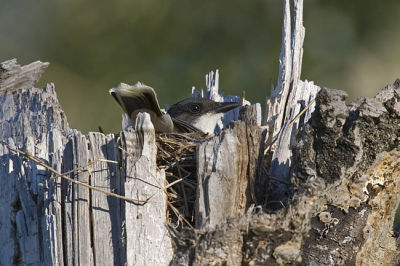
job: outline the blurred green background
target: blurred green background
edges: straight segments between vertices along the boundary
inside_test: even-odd
[[[155,88],[162,105],[170,104],[189,95],[192,86],[205,87],[205,74],[211,70],[220,69],[220,87],[228,94],[240,94],[245,89],[248,100],[263,103],[278,75],[278,60],[281,42],[282,0],[226,0],[214,1],[168,0],[62,1],[24,0],[10,1],[0,0],[1,5],[0,14],[0,61],[17,58],[20,64],[26,64],[36,60],[47,61],[51,63],[38,86],[51,82],[55,83],[58,96],[71,126],[84,132],[95,131],[100,124],[107,133],[120,131],[121,109],[108,94],[108,89],[122,82],[131,84],[141,81]],[[360,96],[372,96],[387,84],[392,83],[400,74],[400,0],[357,0],[349,1],[324,0],[305,0],[304,21],[306,32],[302,79],[313,80],[317,85],[349,91],[350,99]]]

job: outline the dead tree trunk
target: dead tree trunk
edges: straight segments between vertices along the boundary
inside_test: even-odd
[[[0,145],[1,166],[0,207],[0,265],[22,264],[67,265],[121,265],[125,263],[129,265],[165,265],[171,260],[172,252],[171,243],[165,226],[166,198],[162,188],[165,177],[163,171],[157,171],[155,159],[156,151],[154,130],[148,115],[141,116],[137,131],[123,132],[119,136],[90,133],[86,136],[75,130],[69,129],[65,116],[57,100],[53,84],[49,84],[43,89],[37,89],[32,86],[47,65],[46,63],[36,62],[21,68],[14,59],[1,64],[0,89],[3,93],[0,97],[0,139],[11,147]],[[136,203],[128,203],[124,200],[107,195],[67,181],[57,173],[89,185],[132,198],[137,199]],[[55,170],[52,172],[35,162],[9,149],[14,147],[24,150]],[[151,201],[144,203],[151,196]]]
[[[294,0],[291,14],[289,0],[285,0],[282,47],[278,83],[266,105],[265,126],[261,126],[261,115],[259,104],[244,108],[240,113],[231,112],[221,123],[238,119],[218,135],[198,142],[195,153],[197,184],[194,208],[194,229],[187,227],[177,229],[167,221],[169,188],[177,184],[166,184],[166,172],[157,165],[156,135],[148,114],[138,116],[134,130],[113,134],[90,133],[86,136],[70,127],[56,97],[53,83],[40,90],[33,87],[46,67],[46,63],[37,62],[21,67],[13,60],[1,63],[0,71],[0,265],[24,264],[61,265],[262,265],[291,264],[314,265],[395,265],[400,262],[400,251],[392,232],[394,216],[400,201],[400,80],[386,88],[373,99],[364,98],[347,105],[344,92],[317,87],[311,82],[300,80],[304,33],[301,0]],[[218,73],[207,76],[207,97],[216,100],[225,100],[218,94]],[[193,91],[193,98],[202,94]]]

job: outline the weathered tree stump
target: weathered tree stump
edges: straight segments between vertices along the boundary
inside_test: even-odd
[[[106,191],[110,191],[140,200],[137,205],[69,182],[50,172],[42,166],[22,156],[15,154],[4,145],[0,145],[1,166],[0,243],[1,265],[24,264],[65,265],[143,265],[147,264],[164,265],[170,261],[172,254],[171,243],[165,226],[166,196],[160,188],[164,181],[163,171],[157,171],[155,159],[156,153],[154,130],[148,115],[141,116],[136,132],[122,132],[120,138],[112,134],[106,136],[100,133],[89,133],[87,137],[76,130],[70,129],[56,97],[53,84],[49,84],[43,89],[34,89],[33,84],[40,76],[47,63],[36,62],[26,67],[19,67],[14,59],[1,64],[1,74],[0,87],[5,93],[0,96],[0,140],[7,142],[12,147],[17,147],[38,158],[58,172],[73,179]],[[144,203],[151,196],[151,201]],[[18,89],[20,83],[24,88]]]
[[[253,105],[231,112],[221,121],[221,125],[237,119],[219,134],[196,142],[197,147],[195,152],[197,186],[193,214],[193,229],[189,225],[178,227],[168,220],[170,188],[180,182],[166,184],[168,171],[157,164],[157,145],[153,126],[147,114],[139,115],[134,128],[115,134],[90,133],[86,136],[70,127],[58,102],[53,83],[40,90],[33,87],[48,64],[37,62],[21,67],[13,59],[0,64],[0,265],[26,264],[39,265],[271,265],[281,264],[324,265],[395,265],[400,262],[400,250],[392,231],[395,213],[400,201],[400,80],[386,87],[374,99],[362,98],[350,104],[345,104],[346,92],[317,87],[311,82],[300,80],[302,51],[305,30],[302,24],[302,0],[295,0],[291,15],[289,1],[285,0],[282,47],[278,82],[266,104],[265,126],[261,126],[260,105]],[[216,100],[226,100],[218,92],[218,73],[208,75],[206,97]],[[197,97],[203,93],[193,91],[192,96]]]

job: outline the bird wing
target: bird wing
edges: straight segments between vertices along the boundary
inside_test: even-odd
[[[133,112],[137,110],[151,110],[159,116],[162,116],[163,114],[159,105],[156,94],[154,89],[142,83],[138,82],[138,83],[132,86],[127,84],[122,83],[116,88],[110,89],[110,93],[128,115],[130,117]]]
[[[177,118],[171,117],[172,120],[174,124],[174,128],[184,133],[198,132],[205,133],[187,122],[183,120]]]

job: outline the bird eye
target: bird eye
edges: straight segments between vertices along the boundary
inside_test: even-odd
[[[199,113],[200,111],[200,105],[198,104],[194,104],[190,105],[190,111],[193,113]]]

